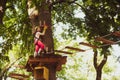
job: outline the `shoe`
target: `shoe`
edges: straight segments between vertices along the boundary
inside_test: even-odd
[[[43,51],[44,55],[46,52],[46,50],[44,48]]]
[[[37,52],[35,50],[34,55],[34,59],[37,55]]]

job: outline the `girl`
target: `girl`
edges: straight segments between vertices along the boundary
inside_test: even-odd
[[[35,29],[35,33],[34,40],[35,48],[34,57],[36,57],[41,51],[45,51],[45,47],[43,43],[41,41],[40,37],[41,35],[45,35],[45,34],[47,27],[45,24],[44,27],[43,32],[39,32],[41,31],[40,27],[37,26]]]

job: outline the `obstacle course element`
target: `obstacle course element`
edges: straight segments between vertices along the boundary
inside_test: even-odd
[[[109,34],[105,35],[101,37],[96,38],[95,40],[100,41],[101,41],[106,44],[109,45],[111,45],[116,44],[120,42],[120,40],[118,41],[112,41],[108,39],[104,39],[107,37],[113,35],[119,37],[120,37],[120,31],[117,31],[113,32]],[[104,45],[103,44],[103,46],[104,46]]]
[[[70,49],[81,52],[85,52],[85,50],[77,48],[71,47],[72,46],[67,46],[64,48]]]
[[[103,38],[104,37],[99,37],[94,40],[99,41],[101,41],[106,44],[114,44],[116,42]]]
[[[62,67],[62,65],[66,63],[66,58],[68,57],[64,56],[63,56],[55,54],[54,53],[55,52],[67,54],[74,54],[72,53],[67,51],[59,50],[54,50],[53,53],[54,54],[44,54],[41,56],[37,56],[35,59],[33,56],[29,56],[29,59],[28,60],[25,68],[26,68],[28,72],[32,72],[35,80],[56,80],[56,71],[60,71]],[[119,37],[120,37],[120,32],[116,31],[118,32],[111,33],[104,36],[95,38],[95,41],[99,41],[103,43],[103,45],[97,46],[84,42],[81,42],[78,44],[86,46],[93,48],[99,48],[110,45],[116,44],[120,42],[120,41],[116,41],[116,42],[105,38],[108,36],[113,35]],[[86,50],[81,49],[69,46],[66,46],[65,49],[69,49],[81,52],[85,52]]]
[[[85,50],[73,47],[69,46],[66,46],[65,49],[68,49],[77,51],[81,52],[85,52]],[[74,53],[66,51],[60,50],[54,50],[54,52],[62,53],[67,54],[72,54]]]
[[[32,72],[35,80],[43,80],[47,80],[47,79],[45,79],[45,76],[48,76],[48,79],[49,80],[56,80],[56,71],[60,71],[62,67],[62,65],[66,63],[66,58],[68,57],[64,56],[63,56],[55,54],[43,54],[42,56],[38,56],[35,58],[31,55],[28,60],[26,66],[26,68],[28,72]]]
[[[73,54],[73,53],[66,51],[58,50],[54,50],[54,52],[62,53],[67,54]]]
[[[95,38],[95,41],[99,41],[103,43],[103,45],[97,46],[87,43],[83,42],[78,43],[81,45],[82,45],[94,48],[101,48],[106,46],[120,43],[120,39],[119,41],[113,41],[105,38],[111,35],[113,35],[119,37],[120,37],[120,31],[116,31],[114,32],[113,32],[109,34],[99,37]]]
[[[114,31],[116,32],[112,33],[114,35],[120,37],[120,31]]]
[[[30,77],[27,75],[19,74],[15,73],[11,73],[10,72],[9,77],[16,79],[23,80],[25,80]]]
[[[99,47],[88,43],[82,42],[79,43],[79,44],[90,47],[94,48],[98,48]]]
[[[15,65],[12,67],[20,68],[21,69],[25,69],[25,66],[21,65]]]

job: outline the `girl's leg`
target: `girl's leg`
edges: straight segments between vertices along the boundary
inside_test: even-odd
[[[35,57],[38,55],[39,47],[38,45],[35,45],[35,49],[34,56]]]
[[[38,39],[34,39],[34,44],[37,45],[37,43]]]
[[[38,44],[40,48],[40,52],[44,51],[42,52],[45,53],[46,53],[45,47],[43,43],[40,41],[38,41]]]
[[[35,51],[38,53],[40,47],[37,45],[35,45]]]
[[[40,54],[42,50],[43,49],[39,48],[38,53],[39,56]]]
[[[43,50],[44,48],[44,44],[39,40],[37,43],[39,47]]]

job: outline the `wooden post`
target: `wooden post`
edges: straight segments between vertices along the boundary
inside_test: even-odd
[[[34,71],[34,78],[38,80],[38,79],[41,80],[49,80],[49,71],[46,67],[42,67],[38,66],[40,67],[35,67],[33,73]]]

